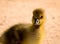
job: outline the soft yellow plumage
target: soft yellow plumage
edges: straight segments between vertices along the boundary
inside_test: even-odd
[[[40,24],[42,24],[40,27],[40,44],[42,44],[43,41],[45,37],[45,30],[44,25],[46,21],[46,17],[44,12],[43,15],[43,19],[41,19],[41,22],[44,22]]]

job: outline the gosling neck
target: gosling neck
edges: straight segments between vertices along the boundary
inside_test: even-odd
[[[35,29],[39,29],[40,25],[33,25],[34,30]]]

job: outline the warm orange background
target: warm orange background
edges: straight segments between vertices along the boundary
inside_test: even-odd
[[[17,23],[31,23],[32,11],[36,8],[41,8],[45,9],[46,18],[47,18],[46,22],[45,27],[46,36],[43,42],[43,44],[60,44],[60,1],[58,0],[0,0],[0,37],[2,33],[8,28],[13,25]]]

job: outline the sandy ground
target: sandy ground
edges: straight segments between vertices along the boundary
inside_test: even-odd
[[[60,1],[58,0],[0,0],[0,37],[4,31],[11,26],[18,23],[31,23],[32,11],[36,8],[41,8],[45,9],[46,18],[47,18],[46,22],[45,27],[46,36],[42,44],[60,44]]]

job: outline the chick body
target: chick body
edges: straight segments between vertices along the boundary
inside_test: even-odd
[[[44,38],[44,34],[45,36],[44,32],[45,34],[44,29],[44,24],[45,18],[43,17],[45,17],[42,10],[41,9],[37,9],[33,11],[32,24],[23,24],[25,23],[21,24],[18,24],[11,27],[0,37],[0,44],[41,44],[41,43]],[[41,18],[41,16],[42,16],[42,17]]]

